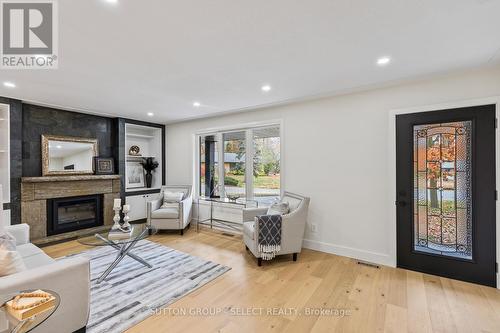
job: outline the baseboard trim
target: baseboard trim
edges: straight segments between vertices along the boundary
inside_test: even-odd
[[[392,267],[396,267],[395,260],[391,260],[390,256],[386,254],[363,250],[353,248],[329,243],[322,242],[314,240],[305,239],[303,242],[303,247],[309,249],[333,254],[347,257],[364,261]]]

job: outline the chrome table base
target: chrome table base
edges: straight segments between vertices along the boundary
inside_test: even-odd
[[[132,253],[130,253],[131,249],[135,246],[138,240],[142,239],[142,235],[138,237],[133,241],[129,243],[118,244],[112,241],[105,238],[98,234],[95,236],[108,244],[112,247],[119,251],[116,258],[113,262],[103,273],[96,282],[101,283],[122,260],[127,256],[128,256],[139,262],[149,268],[154,267],[149,263],[143,259],[136,255]],[[148,230],[143,231],[148,233]]]

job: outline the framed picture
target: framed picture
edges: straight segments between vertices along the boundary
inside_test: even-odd
[[[97,175],[101,175],[114,174],[114,160],[113,158],[109,158],[95,157],[95,174]]]
[[[144,179],[144,170],[142,166],[139,162],[128,162],[127,165],[126,184],[126,188],[136,188],[143,187],[145,186]]]

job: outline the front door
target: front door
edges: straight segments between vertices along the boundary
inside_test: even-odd
[[[496,198],[495,177],[495,105],[480,106],[400,115],[396,115],[397,219],[397,261],[398,267],[477,283],[490,286],[496,286],[496,271],[495,202]]]

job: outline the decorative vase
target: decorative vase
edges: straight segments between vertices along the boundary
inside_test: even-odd
[[[152,186],[152,176],[151,172],[147,172],[145,176],[146,183],[146,187],[149,188],[153,187]]]

